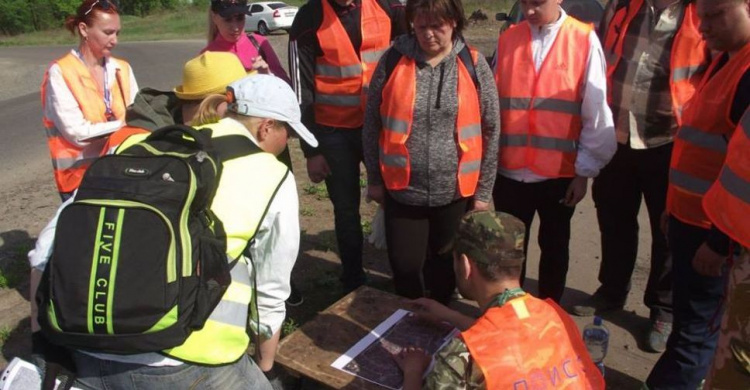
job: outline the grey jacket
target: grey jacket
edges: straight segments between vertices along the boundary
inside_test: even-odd
[[[457,96],[457,55],[465,45],[462,40],[455,40],[452,52],[434,68],[427,64],[415,37],[411,35],[402,35],[395,40],[390,50],[397,50],[403,55],[416,60],[417,66],[416,94],[412,129],[406,144],[411,157],[411,174],[408,189],[388,192],[394,200],[407,205],[436,207],[445,205],[461,197],[457,185],[458,159],[458,147],[455,128],[458,101]],[[475,67],[479,84],[483,150],[479,181],[475,196],[477,200],[486,202],[490,201],[496,175],[500,126],[498,96],[493,73],[481,54]],[[379,139],[382,126],[380,111],[383,89],[385,85],[385,65],[386,53],[382,57],[375,71],[369,87],[368,101],[364,117],[363,136],[364,160],[367,170],[368,182],[375,185],[383,184],[379,163]]]

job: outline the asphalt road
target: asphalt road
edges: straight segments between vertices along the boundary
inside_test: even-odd
[[[0,182],[6,188],[44,176],[44,180],[51,179],[51,169],[41,121],[41,106],[39,89],[44,72],[52,60],[65,54],[71,48],[59,46],[43,47],[16,47],[0,49],[0,120]],[[172,41],[164,42],[124,43],[116,47],[115,55],[127,59],[133,68],[140,87],[148,86],[160,89],[170,88],[180,83],[182,66],[186,61],[198,53],[203,45],[203,41]]]

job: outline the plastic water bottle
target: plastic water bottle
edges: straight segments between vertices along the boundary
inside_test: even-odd
[[[604,325],[602,320],[599,316],[595,316],[593,323],[585,326],[583,332],[583,339],[592,360],[600,370],[603,376],[605,370],[603,361],[607,353],[609,338],[609,331]]]

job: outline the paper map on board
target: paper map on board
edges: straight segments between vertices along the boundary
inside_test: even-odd
[[[331,366],[387,388],[396,390],[402,388],[403,376],[393,357],[406,347],[413,346],[421,348],[432,355],[455,336],[456,329],[448,324],[438,324],[422,319],[408,311],[399,309],[337,359]]]

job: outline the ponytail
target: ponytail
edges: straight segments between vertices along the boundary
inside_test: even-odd
[[[209,44],[214,41],[218,33],[218,26],[214,22],[212,16],[213,12],[209,7],[208,14],[208,26],[207,43]]]
[[[197,112],[191,122],[191,126],[198,126],[216,123],[222,118],[219,112],[219,107],[223,104],[227,102],[226,95],[212,94],[203,99],[200,104]]]
[[[116,3],[112,0],[84,0],[77,9],[75,15],[69,15],[65,18],[64,27],[74,35],[78,32],[78,25],[82,22],[90,26],[98,13],[107,13],[117,15],[118,13],[118,9]]]

